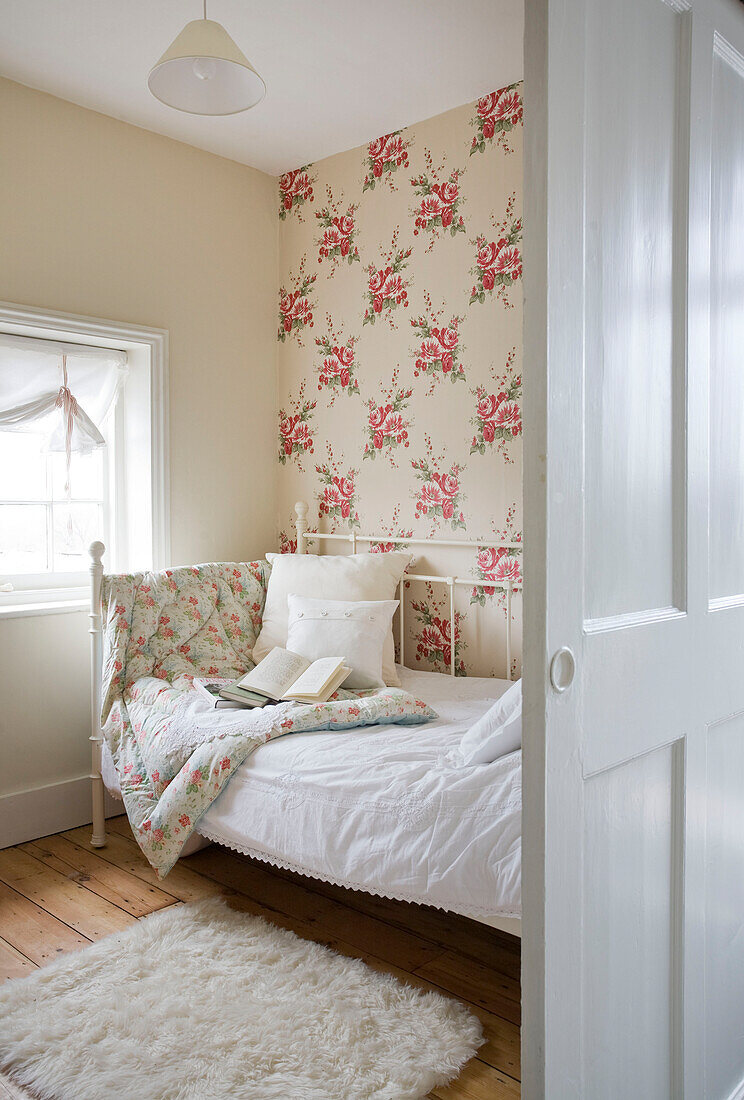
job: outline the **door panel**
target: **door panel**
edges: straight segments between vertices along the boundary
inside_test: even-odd
[[[586,305],[584,394],[586,547],[585,616],[589,620],[681,605],[681,500],[677,494],[682,456],[674,451],[685,409],[675,398],[676,362],[683,351],[678,342],[678,312],[675,305],[675,245],[676,197],[685,167],[680,158],[678,85],[684,16],[660,0],[594,0],[587,8],[585,235]]]
[[[676,817],[674,809],[678,788],[675,778],[679,746],[668,746],[592,777],[586,784],[587,847],[584,874],[584,1003],[582,1044],[587,1053],[583,1095],[587,1097],[613,1096],[620,1100],[630,1097],[672,1095],[672,1041],[670,928],[676,917],[673,904]],[[607,1091],[608,1076],[617,1086]],[[631,880],[637,888],[626,889]]]
[[[707,754],[705,917],[705,1075],[706,1097],[729,1097],[744,1076],[744,884],[744,805],[742,801],[742,778],[744,774],[744,713],[710,727],[708,735]]]
[[[736,0],[532,0],[526,5],[525,338],[525,525],[526,591],[524,784],[523,1097],[744,1100],[744,4]],[[576,678],[562,695],[550,687],[550,659],[564,645],[575,653]]]
[[[727,604],[733,598],[744,599],[744,331],[744,164],[741,151],[744,147],[744,68],[741,58],[724,39],[716,39],[713,66],[711,183],[711,352],[710,375],[710,559],[709,599]]]

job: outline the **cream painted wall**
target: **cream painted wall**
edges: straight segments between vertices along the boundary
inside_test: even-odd
[[[174,563],[252,558],[275,545],[274,489],[277,246],[276,181],[260,172],[0,78],[0,300],[168,329],[170,337],[170,455],[172,556]],[[84,613],[0,621],[0,796],[78,778],[88,771],[88,636]]]

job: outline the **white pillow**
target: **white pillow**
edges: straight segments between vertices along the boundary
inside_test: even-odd
[[[332,656],[341,656],[352,671],[342,685],[351,690],[359,690],[385,687],[382,677],[383,648],[399,600],[355,602],[316,599],[290,594],[288,598],[288,626],[287,649],[311,660]]]
[[[474,765],[491,763],[521,747],[522,735],[522,696],[521,679],[509,687],[506,691],[483,716],[464,734],[459,747],[459,757],[461,765]]]
[[[393,551],[379,554],[366,553],[349,555],[281,554],[272,553],[265,555],[272,568],[268,584],[261,631],[253,651],[253,660],[258,663],[275,645],[286,647],[288,627],[288,597],[290,593],[308,597],[353,601],[385,601],[394,599],[398,584],[411,559],[409,553]],[[399,686],[400,682],[395,669],[392,629],[388,629],[384,647],[382,677],[387,686]]]

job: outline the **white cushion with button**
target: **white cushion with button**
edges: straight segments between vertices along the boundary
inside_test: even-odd
[[[353,602],[311,598],[290,594],[288,598],[288,620],[287,649],[311,660],[327,657],[341,657],[352,670],[344,682],[343,687],[353,690],[385,687],[382,672],[384,643],[391,629],[392,619],[398,604],[398,600]]]
[[[281,554],[266,554],[272,569],[268,584],[261,630],[252,654],[256,664],[275,646],[287,646],[288,598],[290,593],[308,597],[350,601],[384,601],[394,599],[398,584],[411,559],[410,553],[394,551],[380,554],[366,553],[349,555]],[[395,667],[393,634],[391,627],[387,635],[383,657],[383,681],[389,686],[400,686]]]

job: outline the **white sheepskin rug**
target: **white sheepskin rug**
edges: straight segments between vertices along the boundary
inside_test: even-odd
[[[163,910],[80,952],[64,956],[36,974],[0,986],[0,1066],[39,1100],[178,1100],[414,1100],[452,1079],[483,1042],[480,1022],[460,1004],[437,994],[422,992],[257,918],[233,911],[219,898]]]

